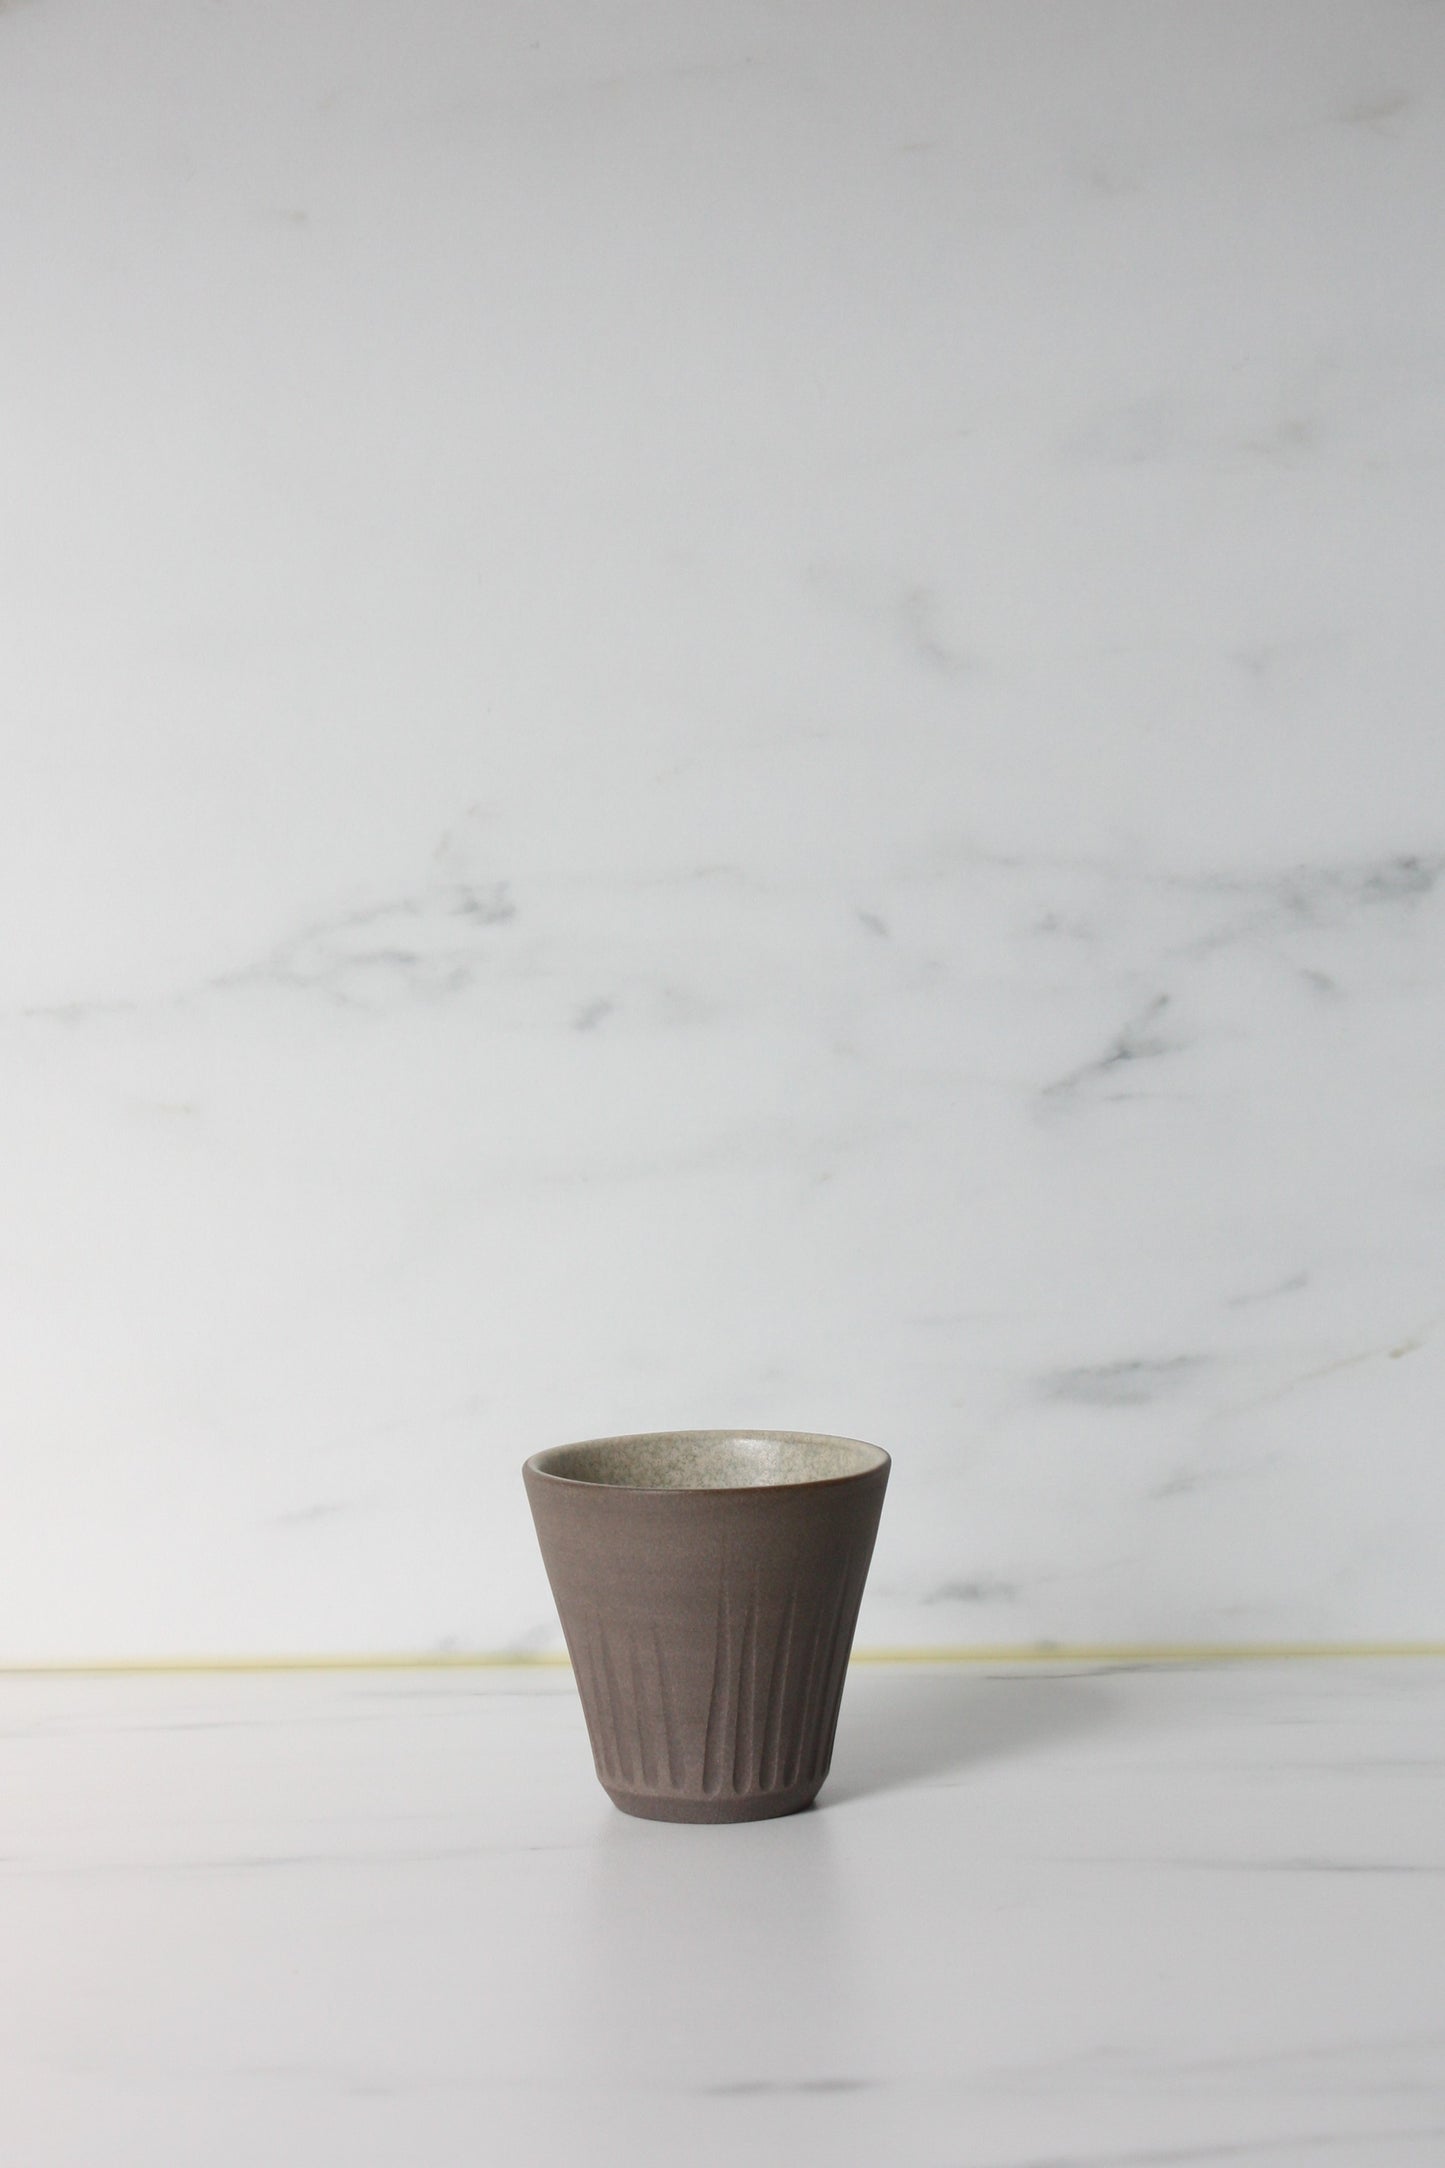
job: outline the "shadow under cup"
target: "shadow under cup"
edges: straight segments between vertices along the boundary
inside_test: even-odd
[[[648,1818],[700,1822],[744,1821],[786,1814],[810,1805],[828,1772],[847,1663],[888,1479],[889,1455],[861,1441],[799,1433],[700,1431],[603,1439],[554,1448],[529,1458],[523,1472],[537,1533],[581,1696],[600,1782],[619,1809]]]

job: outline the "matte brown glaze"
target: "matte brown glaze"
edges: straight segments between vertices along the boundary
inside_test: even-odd
[[[828,1772],[846,1667],[887,1483],[889,1457],[859,1442],[788,1433],[703,1432],[596,1441],[532,1456],[523,1471],[537,1532],[579,1688],[600,1781],[618,1807],[634,1815],[678,1821],[729,1822],[783,1815],[810,1805]]]

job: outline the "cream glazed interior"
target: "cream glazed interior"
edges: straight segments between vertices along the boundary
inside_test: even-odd
[[[637,1489],[725,1490],[828,1482],[863,1475],[888,1467],[890,1457],[881,1449],[862,1441],[823,1434],[762,1431],[699,1430],[630,1435],[567,1444],[533,1455],[528,1465],[539,1474],[574,1482]]]

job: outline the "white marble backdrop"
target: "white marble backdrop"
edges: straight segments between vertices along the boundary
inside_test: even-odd
[[[484,4],[469,0],[20,0],[0,11],[0,1657],[556,1645],[517,1471],[525,1451],[591,1432],[730,1422],[844,1430],[888,1444],[897,1470],[860,1637],[872,1643],[1441,1636],[1445,1340],[1445,10],[1402,0]]]

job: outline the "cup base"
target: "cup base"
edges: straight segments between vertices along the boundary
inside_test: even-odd
[[[811,1806],[823,1780],[814,1778],[785,1789],[752,1795],[703,1797],[643,1793],[603,1786],[615,1806],[622,1812],[640,1818],[676,1822],[715,1824],[745,1822],[790,1815]]]

